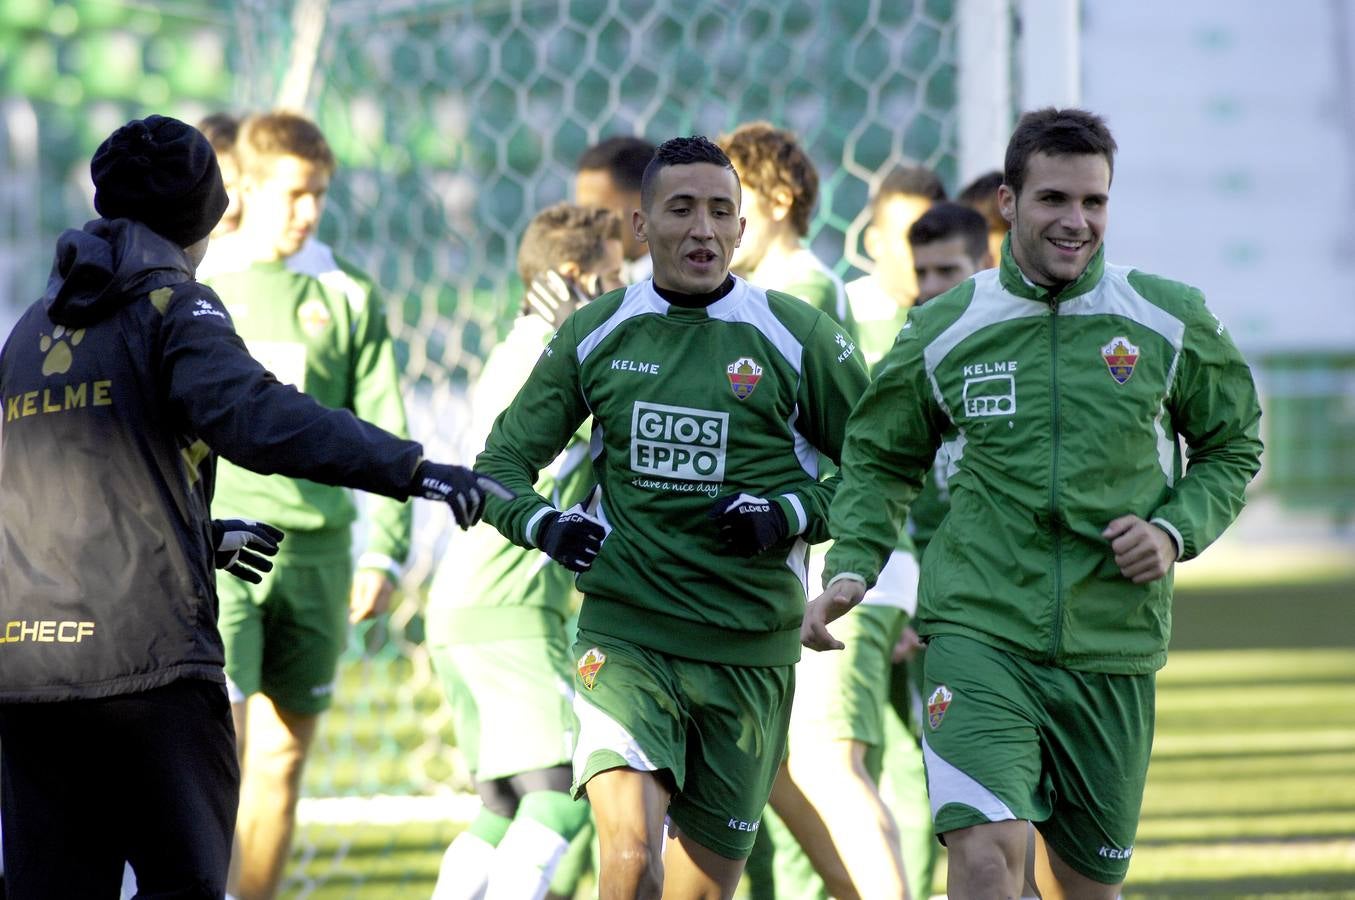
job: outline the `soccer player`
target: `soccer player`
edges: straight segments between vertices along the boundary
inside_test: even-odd
[[[850,620],[862,630],[847,641],[852,650],[842,655],[804,657],[797,668],[797,695],[791,718],[789,758],[772,795],[772,808],[784,824],[769,816],[757,842],[775,844],[772,874],[761,856],[772,848],[760,846],[749,863],[748,873],[755,895],[767,892],[762,882],[772,882],[776,896],[788,897],[800,889],[818,893],[817,880],[806,870],[808,861],[837,892],[843,874],[861,897],[900,897],[906,895],[897,824],[878,791],[890,653],[903,621],[897,594],[882,588],[871,595],[885,604]],[[739,175],[747,226],[732,269],[759,287],[781,291],[806,299],[851,331],[850,313],[841,281],[803,244],[817,200],[819,175],[792,133],[760,121],[742,125],[719,141]],[[815,547],[811,554],[810,576],[813,581],[822,564],[822,547]],[[802,843],[807,862],[791,833]]]
[[[97,219],[60,235],[46,294],[26,310],[0,352],[0,588],[5,622],[0,702],[6,888],[15,897],[117,897],[125,860],[131,863],[145,896],[222,897],[240,782],[224,679],[213,566],[250,578],[262,571],[279,534],[259,524],[213,522],[210,513],[218,452],[246,467],[404,497],[446,499],[463,528],[479,518],[483,490],[470,470],[423,461],[421,447],[284,386],[250,356],[216,295],[193,278],[227,200],[215,155],[205,136],[178,120],[155,115],[123,125],[101,144],[90,163]]]
[[[371,498],[366,546],[354,565],[350,549],[357,508],[349,491],[304,481],[262,476],[228,464],[222,466],[216,504],[230,516],[252,510],[290,533],[274,571],[259,586],[221,582],[222,628],[243,770],[239,824],[239,895],[245,898],[274,897],[288,857],[302,772],[321,713],[331,705],[338,659],[346,644],[350,624],[385,612],[412,539],[410,509],[383,498]],[[347,409],[398,435],[408,433],[398,374],[384,307],[371,280],[314,238],[336,161],[320,129],[307,118],[288,112],[270,112],[245,119],[236,142],[242,214],[236,231],[221,238],[207,258],[202,275],[226,305],[251,353],[284,383],[294,384],[330,408]]]
[[[772,288],[796,296],[826,313],[852,334],[855,330],[842,281],[804,244],[817,201],[819,180],[817,170],[794,135],[763,120],[744,124],[718,141],[738,172],[743,199],[741,213],[748,224],[730,270],[755,285]]]
[[[956,201],[973,209],[983,215],[988,225],[988,241],[990,255],[994,261],[1000,259],[1002,243],[1010,228],[1010,224],[1002,214],[998,198],[999,189],[1003,181],[1003,172],[995,170],[979,176],[963,188],[957,196]]]
[[[573,573],[533,551],[515,545],[491,529],[480,529],[447,549],[430,588],[427,617],[430,654],[451,709],[458,742],[484,805],[472,824],[454,840],[445,854],[434,897],[439,900],[485,896],[493,900],[543,896],[568,845],[588,820],[588,806],[570,795],[574,731],[572,669],[566,625],[574,604]],[[522,361],[537,357],[556,329],[582,303],[621,286],[621,223],[610,210],[560,203],[538,213],[525,229],[517,254],[518,272],[528,289],[521,317],[488,359],[471,396],[479,435],[488,435],[494,416],[510,402],[528,375]],[[541,476],[534,488],[560,509],[583,500],[593,483],[586,429],[582,429]]]
[[[933,205],[910,227],[907,234],[918,290],[915,307],[919,307],[982,270],[993,267],[987,243],[988,232],[987,223],[980,214],[968,206],[944,201]]]
[[[899,166],[890,171],[873,194],[871,202],[871,220],[863,234],[864,251],[873,262],[873,272],[845,284],[846,290],[862,341],[862,350],[869,366],[878,360],[891,345],[916,297],[917,289],[907,235],[908,228],[934,203],[946,199],[945,189],[934,172],[922,166]]]
[[[1235,519],[1260,462],[1259,407],[1250,369],[1196,288],[1106,262],[1103,250],[1115,144],[1102,118],[1083,110],[1047,108],[1023,115],[1008,145],[1000,204],[1012,227],[999,268],[984,272],[916,310],[852,417],[832,519],[837,542],[828,557],[825,591],[809,605],[802,639],[816,650],[838,647],[826,625],[861,599],[889,550],[943,436],[952,431],[950,511],[932,540],[922,572],[918,632],[927,639],[925,752],[935,826],[949,848],[948,892],[955,898],[1013,896],[1020,890],[1030,821],[1047,842],[1051,873],[1065,896],[1109,899],[1119,894],[1132,854],[1153,732],[1154,673],[1166,661],[1174,563],[1198,555]]]
[[[580,206],[605,208],[614,212],[622,223],[622,239],[625,260],[622,275],[625,284],[634,283],[650,277],[652,270],[647,244],[637,238],[629,226],[633,213],[639,209],[642,176],[655,151],[654,145],[643,138],[623,135],[607,138],[588,148],[577,161],[573,195],[574,202]]]
[[[791,296],[763,290],[727,273],[743,229],[738,178],[723,151],[703,137],[676,138],[661,145],[647,170],[633,228],[649,246],[655,277],[596,299],[572,315],[554,335],[519,394],[497,422],[478,463],[524,492],[517,500],[494,507],[492,523],[517,544],[538,548],[577,572],[582,594],[573,705],[581,725],[574,757],[574,791],[591,801],[600,841],[602,897],[732,896],[784,751],[794,683],[795,624],[801,617],[807,541],[826,539],[823,515],[835,483],[817,479],[818,453],[836,458],[843,420],[867,378],[848,337],[830,318]],[[591,415],[593,466],[601,494],[585,511],[562,511],[531,490],[539,470],[550,462]]]
[[[226,211],[211,236],[214,240],[233,231],[238,227],[240,216],[238,189],[239,170],[234,151],[241,120],[235,115],[223,111],[206,116],[198,124],[198,128],[210,142],[215,152],[229,202]]]

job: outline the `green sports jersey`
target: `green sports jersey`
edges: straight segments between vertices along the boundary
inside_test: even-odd
[[[556,457],[587,417],[593,416],[591,444],[594,473],[602,491],[596,514],[611,529],[592,568],[577,579],[584,596],[579,628],[614,636],[655,650],[704,661],[750,665],[787,665],[799,658],[799,628],[804,608],[806,542],[826,539],[826,513],[837,479],[818,480],[818,453],[837,460],[848,414],[868,379],[850,338],[826,316],[799,300],[734,279],[731,292],[704,309],[671,306],[647,281],[605,295],[573,314],[553,337],[518,395],[497,421],[475,468],[499,479],[519,494],[514,501],[489,500],[486,519],[517,544],[535,547],[540,522],[554,506],[532,490],[538,471]],[[719,498],[742,492],[766,498],[780,506],[792,535],[751,560],[726,556],[708,512]]]
[[[1056,295],[1027,281],[1012,257],[1007,243],[1000,268],[980,273],[914,312],[852,417],[844,450],[844,479],[831,508],[836,545],[829,553],[825,577],[851,572],[872,583],[943,437],[949,454],[950,510],[929,546],[920,584],[919,634],[960,633],[1025,656],[1075,669],[1129,674],[1155,670],[1165,662],[1170,629],[1172,576],[1137,586],[1121,575],[1102,532],[1113,519],[1133,513],[1171,533],[1183,560],[1196,556],[1232,522],[1243,506],[1245,487],[1260,467],[1259,404],[1249,368],[1197,290],[1129,268],[1106,265],[1100,249],[1082,275]]]
[[[791,255],[765,259],[748,278],[749,284],[785,293],[799,298],[827,315],[842,326],[853,339],[857,339],[857,328],[842,280],[808,248],[800,247]]]
[[[384,310],[371,281],[318,241],[310,240],[293,256],[273,263],[233,264],[227,241],[205,263],[200,276],[221,298],[252,355],[282,382],[294,385],[327,407],[348,410],[400,437],[409,436],[395,359]],[[212,514],[264,520],[281,528],[289,535],[283,549],[288,553],[331,552],[349,546],[348,530],[358,513],[350,490],[305,480],[258,474],[221,461]],[[409,504],[372,495],[369,506],[371,529],[359,566],[396,571],[409,552],[412,520]]]
[[[508,635],[479,633],[468,610],[513,607],[553,610],[562,620],[568,617],[574,593],[574,574],[539,552],[516,545],[491,528],[476,528],[453,535],[436,571],[429,593],[428,622],[430,640],[467,641]],[[488,435],[494,416],[509,404],[530,372],[523,363],[538,356],[553,333],[551,325],[537,315],[519,316],[509,334],[490,354],[471,395],[475,435]],[[564,451],[540,474],[534,489],[561,510],[582,501],[593,484],[586,429],[571,437]],[[486,631],[502,631],[503,616],[487,616]]]

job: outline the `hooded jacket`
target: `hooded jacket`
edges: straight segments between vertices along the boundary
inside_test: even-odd
[[[210,509],[217,453],[250,469],[343,485],[406,499],[422,447],[363,422],[345,410],[331,410],[277,380],[249,355],[215,293],[196,282],[184,250],[138,222],[100,219],[60,236],[46,294],[24,312],[0,355],[0,702],[57,701],[145,691],[185,677],[224,681],[210,538]]]

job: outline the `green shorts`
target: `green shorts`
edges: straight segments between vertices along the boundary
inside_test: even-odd
[[[1043,665],[962,636],[940,634],[930,639],[926,657],[924,751],[932,810],[938,835],[985,822],[1017,819],[1034,821],[1049,845],[1075,870],[1099,883],[1114,884],[1124,881],[1132,854],[1153,737],[1155,674],[1123,675],[1083,672]]]
[[[884,741],[883,714],[889,701],[891,653],[907,619],[904,610],[888,606],[860,605],[829,626],[834,635],[846,645],[842,651],[804,652],[796,670],[796,693],[790,729],[792,753],[799,737],[859,741],[871,747],[880,747]]]
[[[221,607],[218,625],[225,645],[226,671],[234,702],[261,691],[279,707],[300,714],[318,714],[331,706],[338,660],[347,643],[349,598],[352,579],[352,560],[346,556],[340,559],[278,559],[273,570],[262,575],[262,582],[256,586],[224,573],[218,573],[217,586]]]
[[[503,639],[460,642],[429,639],[429,652],[450,707],[458,745],[475,779],[485,781],[569,764],[573,752],[575,725],[572,703],[571,662],[563,617],[547,610],[515,608],[453,610],[444,617],[449,636],[471,630],[458,627],[462,618],[472,619],[475,626],[492,625],[497,618]]]
[[[728,859],[745,859],[751,851],[775,777],[785,753],[795,676],[794,666],[759,667],[713,664],[666,655],[611,637],[581,630],[574,648],[578,742],[574,758],[574,796],[585,794],[588,781],[599,772],[620,767],[659,773],[674,791],[668,813],[674,823],[701,845]]]

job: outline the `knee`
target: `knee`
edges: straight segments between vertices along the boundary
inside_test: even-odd
[[[622,838],[600,847],[600,855],[604,876],[613,875],[617,880],[637,886],[636,897],[658,896],[662,886],[662,865],[660,853],[642,840]]]
[[[947,833],[946,842],[950,855],[952,868],[958,870],[964,884],[975,886],[1019,888],[1023,878],[1024,862],[1024,823],[1004,822],[977,826]]]

